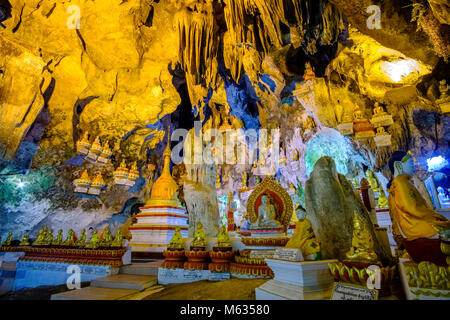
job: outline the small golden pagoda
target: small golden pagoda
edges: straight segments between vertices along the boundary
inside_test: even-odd
[[[86,131],[83,136],[82,139],[77,141],[77,152],[84,155],[88,154],[89,150],[91,147],[91,145],[88,139],[89,133]]]
[[[170,171],[170,161],[171,157],[170,142],[169,139],[167,146],[163,154],[164,162],[164,166],[161,175],[155,182],[152,187],[151,196],[150,200],[146,204],[146,206],[168,205],[171,206],[180,207],[181,205],[178,199],[178,185],[173,178]]]
[[[102,189],[106,186],[106,183],[104,181],[101,173],[99,173],[92,181],[89,191],[89,194],[98,195]]]
[[[84,170],[80,178],[74,180],[73,182],[75,186],[75,192],[86,193],[92,182],[88,174],[87,170]]]

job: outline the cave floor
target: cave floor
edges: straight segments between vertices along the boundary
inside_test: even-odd
[[[218,282],[203,281],[181,284],[174,284],[164,285],[164,290],[161,291],[144,298],[143,300],[255,300],[255,289],[265,283],[269,279],[232,279],[224,281]]]

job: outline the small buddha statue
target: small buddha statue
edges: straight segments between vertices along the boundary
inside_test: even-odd
[[[53,245],[57,245],[58,246],[63,244],[63,231],[64,230],[60,229],[59,228],[57,236],[55,238],[52,243]]]
[[[372,237],[369,231],[366,227],[364,222],[359,216],[355,210],[353,218],[353,227],[352,246],[346,254],[347,259],[351,261],[367,262],[368,263],[377,261],[377,256],[373,249],[374,246]]]
[[[378,208],[383,209],[388,208],[388,199],[385,194],[384,190],[380,188],[379,196],[377,204],[378,206]]]
[[[46,232],[47,228],[46,225],[44,228],[39,231],[36,241],[32,244],[35,245],[42,245],[44,244],[47,231]]]
[[[374,175],[374,174],[371,170],[367,169],[365,173],[368,181],[373,191],[374,192],[378,192],[380,191],[380,187],[378,181]]]
[[[137,164],[137,163],[135,160],[132,164],[131,169],[131,171],[138,171]]]
[[[9,246],[11,245],[12,237],[12,232],[9,232],[7,237],[5,241],[2,244],[2,246]]]
[[[64,246],[74,246],[74,245],[76,241],[76,237],[75,233],[71,228],[68,232],[67,238],[66,239],[63,243]]]
[[[81,231],[80,238],[78,240],[75,244],[77,247],[84,247],[86,244],[86,230],[83,228]]]
[[[45,239],[43,245],[52,245],[53,241],[53,231],[51,228],[47,233],[45,237]]]
[[[102,234],[101,239],[100,246],[104,247],[108,247],[111,246],[112,241],[113,241],[109,226],[107,225],[104,230]]]
[[[248,179],[248,175],[246,171],[244,171],[242,175],[242,181],[241,188],[245,188],[247,187]]]
[[[382,108],[378,102],[375,102],[374,107],[374,111],[373,109],[374,115],[374,116],[378,116],[386,114],[386,113],[383,108]]]
[[[94,229],[93,233],[91,237],[88,245],[86,245],[86,248],[94,249],[98,248],[100,241],[100,236],[97,229]]]
[[[449,99],[448,92],[448,88],[450,87],[446,84],[446,80],[444,79],[440,81],[439,86],[440,97],[439,98],[437,101],[438,103],[440,102],[444,102]]]
[[[386,132],[384,127],[379,127],[375,130],[377,130],[376,135],[378,136],[383,135],[387,135],[387,132]]]
[[[227,224],[222,224],[222,225],[218,234],[217,240],[216,247],[230,247],[231,245],[230,239],[226,225]]]
[[[297,149],[293,149],[293,157],[292,161],[294,161],[294,162],[299,160],[299,153]]]
[[[176,226],[175,231],[169,243],[168,248],[171,249],[184,249],[183,240],[182,235],[180,231],[180,226]]]
[[[122,230],[119,228],[116,233],[114,239],[111,244],[111,247],[121,247],[123,246],[123,242],[124,236],[123,238]]]
[[[216,176],[216,185],[219,186],[223,183],[221,183],[221,178],[219,173],[217,173]]]
[[[206,245],[206,241],[205,239],[206,235],[201,222],[199,221],[197,224],[197,228],[194,235],[194,238],[191,244],[191,247],[205,247]]]
[[[306,212],[300,208],[300,205],[296,210],[296,215],[298,219],[296,226],[295,231],[293,235],[288,242],[285,247],[293,249],[300,249],[305,260],[319,260],[321,257],[320,246],[315,236],[310,220],[306,218]]]
[[[280,222],[276,220],[276,215],[277,217],[276,211],[274,207],[270,202],[270,201],[265,193],[261,198],[261,204],[258,209],[258,218],[256,222],[252,227],[252,229],[259,228],[283,228]]]
[[[28,233],[25,233],[23,237],[21,243],[20,241],[20,246],[30,246],[30,243]]]

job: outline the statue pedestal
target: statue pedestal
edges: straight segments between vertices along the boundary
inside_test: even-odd
[[[338,261],[336,260],[308,261],[299,262],[274,259],[265,259],[266,263],[272,270],[274,274],[274,279],[267,282],[255,289],[256,297],[257,300],[315,300],[328,299],[331,295],[331,291],[333,280],[328,271],[328,263],[333,263]]]

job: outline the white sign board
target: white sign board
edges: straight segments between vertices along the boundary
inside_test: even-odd
[[[262,259],[269,258],[273,258],[275,251],[273,250],[251,250],[250,253],[249,257],[252,258],[258,258]]]
[[[369,289],[365,287],[357,285],[346,283],[341,283],[339,282],[334,284],[333,289],[331,300],[378,300],[378,291],[374,289]]]
[[[304,261],[303,256],[300,250],[301,249],[299,249],[278,248],[277,248],[275,252],[274,258],[277,259],[287,260],[292,261]]]

